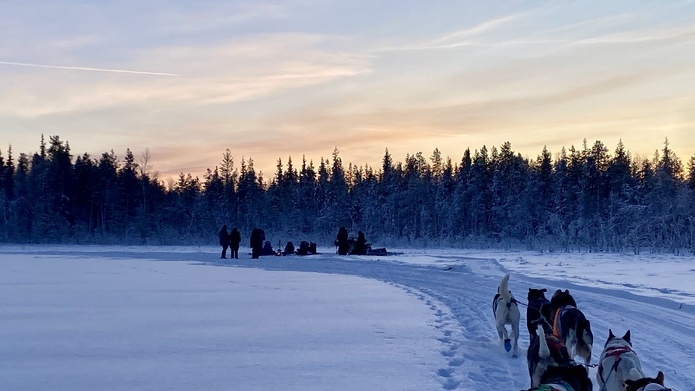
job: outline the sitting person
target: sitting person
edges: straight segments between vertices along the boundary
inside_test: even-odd
[[[317,254],[317,244],[314,242],[310,242],[308,252],[311,254]]]
[[[361,255],[365,255],[367,252],[368,243],[367,245],[365,234],[361,231],[359,231],[358,236],[354,243],[352,251],[352,254]]]
[[[295,248],[292,241],[288,241],[282,254],[283,255],[295,254]]]
[[[261,252],[261,255],[276,255],[275,251],[273,250],[272,245],[270,241],[265,241],[265,243]]]
[[[306,241],[301,241],[300,244],[299,248],[296,252],[297,255],[308,255],[309,251],[309,243]]]

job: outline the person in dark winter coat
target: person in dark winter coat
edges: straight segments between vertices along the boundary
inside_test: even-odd
[[[348,232],[345,227],[341,226],[336,237],[335,244],[338,248],[338,255],[347,255],[349,250],[348,237]]]
[[[252,250],[252,259],[258,259],[261,253],[265,239],[264,231],[258,228],[253,228],[250,238],[250,246]]]
[[[226,253],[228,248],[230,244],[230,239],[229,234],[227,230],[227,225],[223,225],[222,229],[219,232],[219,245],[223,247],[222,248],[221,259],[226,259]]]
[[[353,250],[353,254],[360,255],[365,255],[367,251],[367,244],[365,235],[362,231],[358,231],[358,236],[354,244]]]
[[[269,241],[265,241],[263,248],[261,252],[261,255],[276,255],[276,253],[272,246],[271,242]]]
[[[238,252],[241,240],[241,236],[240,233],[236,227],[234,227],[231,232],[229,237],[230,243],[230,249],[231,251],[230,258],[234,259],[238,259]]]
[[[289,255],[294,254],[295,250],[295,247],[292,241],[288,241],[282,254],[285,255]]]
[[[305,241],[301,241],[300,244],[299,248],[296,252],[297,255],[308,255],[309,253],[309,242]]]

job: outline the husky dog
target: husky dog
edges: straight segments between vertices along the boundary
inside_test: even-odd
[[[553,333],[561,338],[564,342],[569,351],[571,357],[580,356],[587,365],[590,363],[593,340],[593,334],[590,327],[590,322],[581,311],[577,308],[575,300],[570,294],[568,290],[563,291],[557,290],[553,295],[551,299],[551,307],[552,325]]]
[[[510,275],[506,274],[503,278],[498,288],[498,292],[493,299],[492,307],[496,322],[496,327],[500,341],[504,346],[507,351],[512,350],[512,346],[506,325],[511,325],[511,329],[513,336],[513,349],[512,353],[513,357],[518,357],[518,351],[519,328],[520,318],[520,313],[517,302],[508,289],[508,282]]]
[[[625,381],[630,380],[637,380],[645,378],[640,361],[636,353],[632,350],[630,330],[628,330],[622,338],[614,335],[609,328],[609,335],[599,359],[599,364],[596,378],[601,390],[608,391],[625,391]]]
[[[593,391],[593,385],[589,377],[587,369],[582,365],[571,361],[559,365],[551,362],[555,361],[552,356],[551,351],[547,342],[545,332],[543,327],[539,326],[537,330],[539,338],[535,338],[538,346],[538,365],[533,371],[539,372],[540,376],[538,384],[532,384],[531,390],[553,390],[576,391]]]
[[[664,374],[660,371],[659,371],[656,378],[651,378],[645,377],[636,381],[630,380],[625,380],[625,391],[671,391],[671,389],[664,387]]]
[[[576,301],[570,294],[569,290],[563,290],[557,289],[553,294],[550,301],[551,313],[553,314],[560,308],[566,306],[570,306],[577,307]]]
[[[531,387],[538,387],[541,383],[541,379],[543,375],[547,371],[549,367],[565,367],[573,365],[574,363],[567,350],[562,340],[550,331],[546,332],[547,326],[541,324],[537,326],[537,330],[542,330],[542,334],[537,334],[535,330],[533,335],[537,335],[531,339],[527,354],[527,362],[531,385]],[[541,335],[542,335],[544,349],[548,350],[547,354],[541,355]]]
[[[546,288],[540,289],[529,288],[527,299],[528,303],[526,321],[527,319],[527,327],[531,340],[537,336],[536,331],[537,325],[549,326],[551,321],[550,312],[550,301],[545,296]]]

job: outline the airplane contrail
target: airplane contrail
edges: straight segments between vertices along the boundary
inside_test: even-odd
[[[134,74],[140,74],[162,76],[172,76],[177,77],[181,75],[177,74],[154,72],[138,71],[130,70],[108,69],[97,68],[81,67],[61,66],[49,65],[26,63],[0,61],[0,65],[6,65],[25,66],[29,67],[50,68],[55,69],[78,70],[88,71],[105,72],[125,73]]]

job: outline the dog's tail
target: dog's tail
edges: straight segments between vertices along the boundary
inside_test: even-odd
[[[537,328],[537,333],[539,340],[539,358],[545,358],[550,357],[550,352],[545,335],[545,331],[544,329],[540,324]]]
[[[498,290],[499,295],[505,300],[505,303],[511,303],[512,300],[511,295],[508,288],[508,283],[510,276],[509,274],[506,274],[501,281]]]

